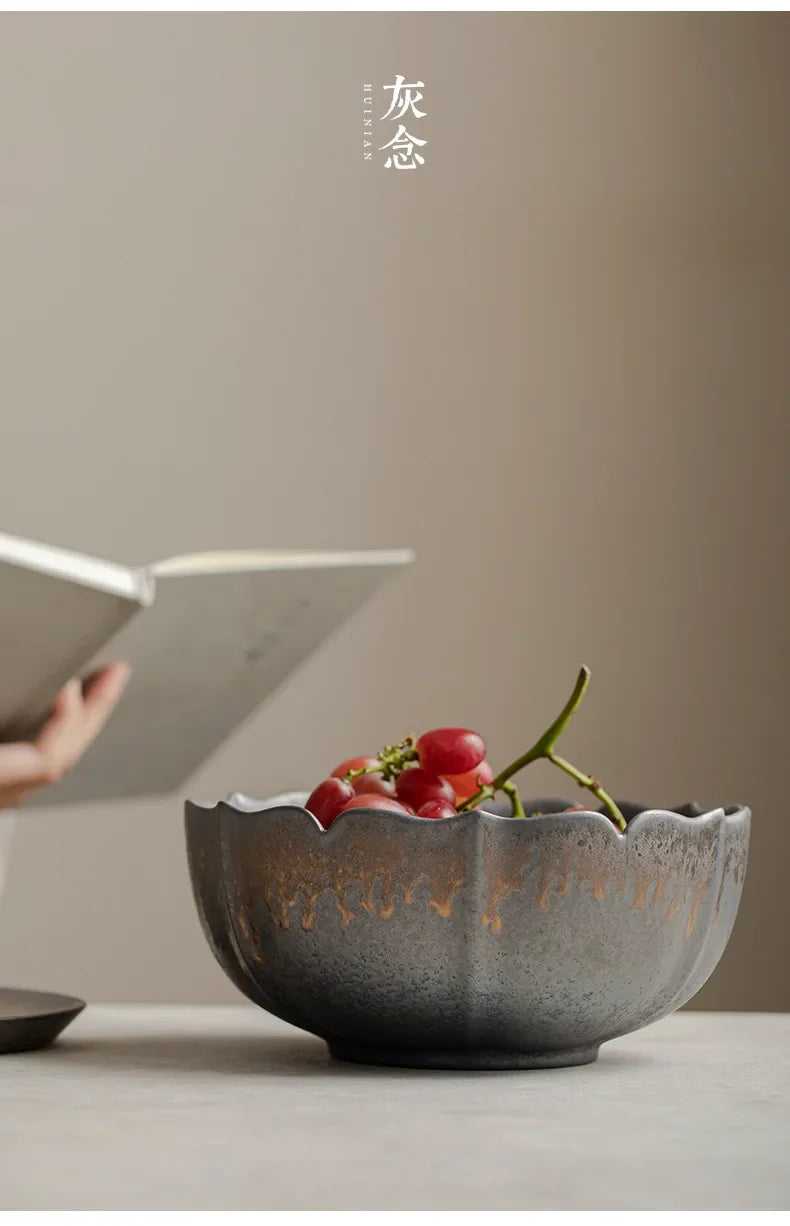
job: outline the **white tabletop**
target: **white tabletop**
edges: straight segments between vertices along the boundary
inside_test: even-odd
[[[49,1052],[0,1056],[0,1209],[475,1209],[687,1209],[790,1208],[790,1015],[682,1013],[603,1047],[598,1064],[575,1069],[506,1073],[408,1072],[331,1063],[321,1042],[274,1020],[251,1005],[225,1007],[91,1006]]]

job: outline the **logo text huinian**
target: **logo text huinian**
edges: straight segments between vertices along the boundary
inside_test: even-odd
[[[386,110],[376,119],[379,124],[395,125],[395,131],[389,140],[377,147],[377,151],[385,155],[382,159],[384,168],[402,170],[417,169],[425,164],[423,153],[428,142],[425,137],[409,131],[405,123],[401,122],[408,115],[410,127],[423,131],[421,122],[426,116],[427,112],[418,108],[418,104],[423,101],[425,84],[422,80],[409,82],[399,73],[392,84],[380,88],[390,95]],[[375,88],[370,84],[364,84],[363,89],[363,158],[367,161],[373,161],[374,141]],[[389,125],[384,132],[389,136]]]

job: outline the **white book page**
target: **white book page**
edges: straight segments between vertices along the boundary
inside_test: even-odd
[[[180,787],[245,718],[271,696],[344,621],[357,611],[395,567],[384,565],[356,565],[273,567],[268,564],[257,569],[244,566],[220,571],[158,574],[154,604],[128,625],[102,653],[102,659],[126,659],[132,666],[132,676],[117,711],[78,767],[63,780],[34,799],[36,806],[137,796],[170,794]],[[228,779],[225,793],[236,782]]]
[[[149,573],[155,578],[204,573],[224,573],[236,571],[299,569],[318,569],[351,566],[398,566],[408,564],[415,559],[412,550],[400,549],[384,551],[321,552],[317,551],[256,550],[218,551],[184,555],[160,561],[150,566]]]
[[[0,560],[44,574],[94,588],[115,595],[150,604],[153,598],[153,590],[145,570],[126,566],[55,547],[0,533]]]

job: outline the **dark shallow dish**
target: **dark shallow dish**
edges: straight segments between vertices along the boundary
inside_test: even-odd
[[[704,812],[691,805],[672,811],[619,802],[630,823],[624,836],[599,812],[558,813],[571,802],[557,798],[525,800],[526,809],[548,815],[522,821],[478,810],[438,822],[371,810],[350,810],[325,831],[300,804],[248,800],[235,795],[217,806],[186,802],[186,831],[191,879],[201,923],[214,954],[237,987],[265,1010],[326,1040],[333,1055],[345,1060],[406,1066],[503,1069],[563,1066],[593,1062],[602,1043],[659,1019],[680,1007],[701,988],[722,956],[738,910],[747,859],[750,813],[744,806]]]
[[[0,1054],[41,1049],[50,1046],[67,1025],[85,1008],[85,1002],[79,999],[52,993],[0,987]]]

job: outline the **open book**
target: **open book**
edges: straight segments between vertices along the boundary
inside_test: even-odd
[[[358,609],[386,575],[413,560],[410,550],[354,553],[250,551],[188,555],[134,569],[0,533],[0,741],[29,739],[41,725],[62,685],[73,675],[85,676],[100,664],[121,658],[132,666],[132,678],[111,720],[70,776],[35,796],[36,806],[171,793],[348,617]]]

